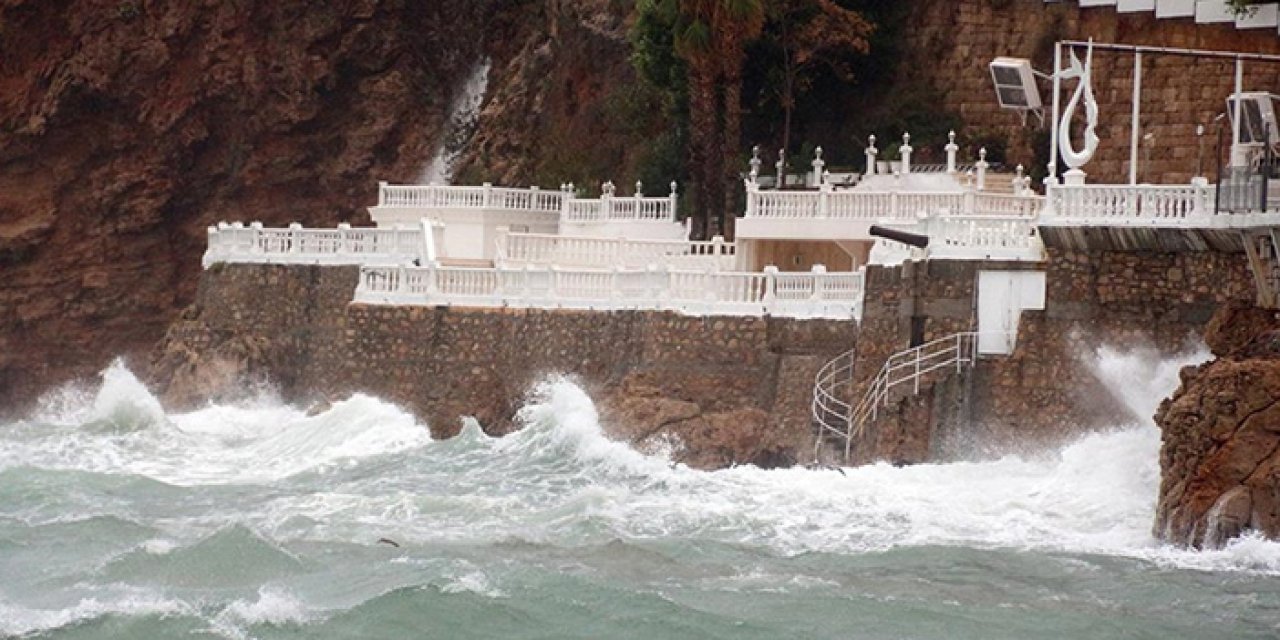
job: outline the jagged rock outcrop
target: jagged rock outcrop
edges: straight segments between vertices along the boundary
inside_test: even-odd
[[[474,173],[527,182],[538,168],[567,162],[557,140],[581,146],[585,131],[600,131],[600,87],[627,65],[624,23],[629,4],[551,0],[350,0],[320,3],[286,0],[266,3],[61,0],[0,0],[0,332],[0,410],[13,411],[49,384],[95,372],[119,354],[137,363],[194,295],[207,226],[220,220],[259,220],[269,225],[332,226],[340,221],[366,221],[364,208],[376,199],[376,180],[413,181],[429,159],[446,118],[448,105],[479,58],[494,60],[490,86],[497,88],[475,135],[484,151],[467,161]],[[605,144],[590,159],[606,171],[622,162]]]
[[[1280,537],[1280,319],[1276,313],[1241,304],[1224,306],[1206,329],[1206,341],[1217,358],[1203,365],[1185,368],[1181,373],[1182,385],[1173,397],[1163,402],[1155,418],[1164,433],[1161,455],[1162,479],[1154,533],[1169,542],[1200,547],[1215,547],[1249,529],[1270,537]]]

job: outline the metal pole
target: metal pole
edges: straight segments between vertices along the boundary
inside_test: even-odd
[[[1129,185],[1137,185],[1137,166],[1140,126],[1140,107],[1142,76],[1142,51],[1136,51],[1134,61],[1132,103],[1131,134],[1130,162],[1129,171]]]
[[[1097,42],[1093,42],[1094,50],[1105,50],[1121,52],[1142,52],[1166,55],[1175,55],[1259,61],[1280,62],[1280,55],[1245,52],[1219,51],[1211,50],[1165,47],[1125,45]],[[1090,42],[1082,41],[1065,40],[1060,43],[1069,46],[1087,46]]]
[[[1235,92],[1233,98],[1233,112],[1231,158],[1229,166],[1233,167],[1237,166],[1237,149],[1240,143],[1240,134],[1242,110],[1242,100],[1240,95],[1243,91],[1243,60],[1237,56],[1235,63]]]
[[[1062,42],[1057,42],[1054,47],[1053,92],[1052,119],[1050,128],[1051,136],[1048,165],[1048,173],[1046,180],[1051,180],[1053,184],[1058,184],[1057,171],[1057,162],[1059,142],[1058,137],[1058,131],[1060,112],[1061,80],[1060,75],[1062,56]]]

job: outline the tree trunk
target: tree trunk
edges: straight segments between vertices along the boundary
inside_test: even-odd
[[[724,200],[721,210],[721,232],[728,239],[733,238],[737,211],[738,195],[743,187],[738,177],[740,170],[738,153],[741,143],[741,88],[742,84],[741,71],[741,62],[726,73],[724,88],[725,125],[721,149],[723,185],[722,190]]]
[[[690,172],[695,184],[696,197],[694,212],[693,235],[695,239],[706,239],[710,224],[710,218],[715,212],[718,169],[717,157],[719,152],[717,141],[717,92],[715,75],[711,71],[711,65],[704,63],[693,63],[689,67],[690,89],[690,129],[689,133],[690,153]]]

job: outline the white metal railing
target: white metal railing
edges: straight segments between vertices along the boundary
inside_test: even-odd
[[[873,191],[860,189],[836,190],[825,188],[814,191],[766,191],[748,188],[746,217],[781,219],[833,219],[848,220],[911,219],[940,213],[970,215],[1002,215],[1025,216],[1033,215],[1042,207],[1042,197],[1034,195],[1011,195],[987,194],[973,190],[954,192]]]
[[[528,264],[547,266],[642,268],[652,264],[695,270],[733,270],[736,264],[737,245],[717,237],[710,241],[666,240],[632,240],[617,238],[518,233],[509,233],[499,236],[496,242],[496,261],[499,266],[517,266]]]
[[[819,269],[806,273],[780,273],[771,267],[760,273],[699,271],[688,271],[659,267],[636,270],[563,269],[554,267],[492,268],[447,267],[434,264],[424,267],[365,266],[362,270],[354,301],[369,304],[438,305],[611,310],[643,309],[676,311],[691,315],[734,315],[853,319],[860,318],[863,292],[863,273],[827,273]]]
[[[819,431],[815,449],[815,455],[823,439],[832,435],[845,439],[844,461],[848,462],[854,440],[862,437],[869,423],[877,418],[880,407],[889,405],[891,391],[900,386],[910,385],[912,394],[919,394],[923,377],[931,372],[953,368],[957,373],[977,362],[978,332],[960,332],[895,353],[888,358],[867,388],[860,402],[855,406],[838,399],[836,395],[851,362],[846,363],[843,359],[852,357],[848,353],[840,355],[821,370],[815,382],[813,413],[813,420]]]
[[[820,447],[824,439],[833,435],[846,438],[851,431],[850,424],[852,413],[852,405],[841,397],[841,391],[851,393],[857,351],[856,347],[841,354],[824,364],[815,377],[811,407],[812,422],[818,433],[815,442],[814,461],[818,460]],[[849,456],[846,452],[846,463]]]
[[[236,223],[208,227],[208,245],[201,264],[207,267],[218,262],[321,264],[356,264],[406,262],[431,256],[426,245],[428,237],[421,228],[360,228],[343,224],[331,229],[306,229],[295,223],[286,228],[266,228],[256,222],[246,226]]]
[[[1184,221],[1200,222],[1214,216],[1213,206],[1214,188],[1208,185],[1110,185],[1106,184],[1062,185],[1049,184],[1046,217],[1061,220],[1081,220],[1112,224],[1123,222],[1148,224],[1155,223],[1178,223]]]

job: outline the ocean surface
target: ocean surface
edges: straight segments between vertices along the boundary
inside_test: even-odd
[[[410,414],[376,398],[356,395],[312,417],[261,392],[185,414],[168,413],[125,367],[113,364],[96,384],[48,393],[37,412],[16,423],[0,424],[0,637],[77,638],[1155,638],[1275,638],[1280,636],[1280,545],[1247,536],[1220,550],[1199,552],[1160,545],[1149,534],[1158,483],[1159,433],[1151,423],[1120,425],[1057,450],[949,464],[828,470],[734,468],[713,472],[695,471],[606,439],[590,398],[571,381],[551,379],[539,386],[522,412],[524,430],[501,439],[488,438],[473,423],[456,439],[435,442]],[[1098,370],[1144,416],[1176,385],[1177,362],[1159,362],[1140,353],[1103,352],[1096,357]]]

